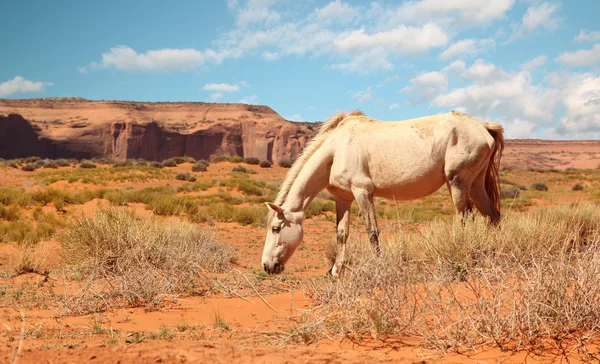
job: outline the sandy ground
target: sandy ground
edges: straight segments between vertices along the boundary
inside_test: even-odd
[[[507,352],[494,348],[483,348],[469,355],[445,354],[424,348],[414,339],[391,337],[366,338],[358,344],[339,337],[305,345],[286,343],[272,333],[283,332],[294,324],[288,319],[310,308],[309,299],[293,278],[288,281],[281,277],[265,278],[262,284],[267,289],[261,297],[246,291],[244,296],[172,297],[167,299],[168,304],[155,311],[147,311],[142,308],[116,309],[93,315],[64,315],[56,308],[26,309],[10,306],[0,308],[0,362],[10,362],[21,345],[18,363],[80,363],[84,362],[107,363],[178,363],[201,362],[232,363],[359,363],[369,361],[412,363],[442,362],[447,363],[492,363],[551,362],[564,359],[550,347],[542,353]],[[328,268],[324,255],[325,245],[335,238],[331,212],[306,220],[304,244],[285,268],[290,277],[322,278]],[[204,227],[214,230],[219,240],[235,247],[238,253],[238,261],[232,274],[251,276],[260,269],[264,231],[262,227],[242,226],[236,223],[217,223]],[[58,296],[78,286],[72,282],[66,282],[57,275],[46,277],[33,273],[9,279],[1,278],[5,284],[15,285],[27,283]],[[0,187],[22,187],[29,191],[41,188],[29,174],[20,170],[5,168],[0,171]],[[581,199],[578,194],[568,191],[575,178],[564,181],[550,182],[554,191],[548,198],[537,201],[538,205],[575,202]],[[288,170],[277,167],[266,170],[251,166],[259,173],[251,177],[273,182],[281,181]],[[17,251],[13,244],[0,243],[0,268],[6,271],[14,261]],[[175,337],[125,343],[137,333],[156,333],[164,328],[170,330]],[[231,171],[232,163],[211,164],[207,173],[199,176],[207,179],[224,177]],[[82,205],[66,206],[67,216],[82,213],[91,214],[100,201],[94,200]],[[507,178],[520,178],[522,183],[551,180],[545,173],[524,172],[520,175],[507,174]],[[48,265],[60,267],[60,245],[53,240],[47,244],[50,251]],[[165,185],[166,181],[149,181],[135,184],[114,183],[104,187],[135,188]],[[78,182],[69,184],[63,181],[53,184],[54,188],[85,189],[91,186]],[[151,214],[142,204],[130,204],[129,208],[140,214]],[[572,165],[564,152],[554,167]],[[216,314],[229,324],[229,329],[215,327]],[[191,171],[191,164],[181,164],[172,171]],[[383,220],[381,224],[384,236],[393,228]],[[353,229],[363,229],[357,217],[353,217]],[[27,334],[24,340],[20,340],[22,327]],[[93,332],[98,325],[103,329],[101,334]],[[182,182],[169,179],[168,184],[176,185]],[[578,362],[576,352],[569,362]],[[590,159],[586,162],[591,165],[600,161]],[[588,153],[585,145],[581,152]],[[547,147],[539,146],[538,152]]]

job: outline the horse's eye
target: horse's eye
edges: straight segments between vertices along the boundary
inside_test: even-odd
[[[279,233],[281,229],[280,227],[273,227],[272,229],[273,233]]]

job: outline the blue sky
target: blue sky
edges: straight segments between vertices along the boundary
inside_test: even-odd
[[[399,120],[457,109],[486,120],[498,120],[505,126],[508,138],[593,139],[600,138],[600,26],[596,20],[600,10],[600,1],[487,0],[335,1],[256,0],[156,1],[9,1],[0,2],[5,37],[0,39],[0,98],[79,96],[90,99],[168,101],[244,102],[268,105],[287,119],[312,121],[323,120],[338,110],[360,109],[379,120]]]

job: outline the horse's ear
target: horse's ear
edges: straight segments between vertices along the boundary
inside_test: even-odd
[[[278,206],[276,204],[269,202],[264,203],[266,204],[269,209],[275,212],[280,216],[284,214],[283,210]]]

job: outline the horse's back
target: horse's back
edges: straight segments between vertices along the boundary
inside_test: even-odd
[[[383,197],[399,199],[415,199],[431,194],[441,187],[446,181],[445,168],[449,155],[462,153],[459,149],[477,149],[479,145],[487,144],[484,133],[488,135],[481,121],[457,112],[445,113],[401,121],[387,122],[362,117],[348,120],[336,136],[334,161],[331,172],[333,178],[348,184],[371,184],[374,194]]]

